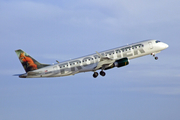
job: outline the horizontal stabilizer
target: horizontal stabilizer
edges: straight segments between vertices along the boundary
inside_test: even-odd
[[[20,76],[24,74],[22,74],[15,74],[12,76]]]
[[[29,75],[34,75],[42,73],[40,72],[36,72],[30,71],[26,73]]]

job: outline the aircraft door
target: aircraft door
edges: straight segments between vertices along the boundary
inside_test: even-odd
[[[56,67],[58,66],[54,66],[53,68],[53,72],[56,74],[60,73],[59,72],[58,68]]]
[[[148,42],[150,50],[151,49],[153,49],[153,46],[152,42]]]

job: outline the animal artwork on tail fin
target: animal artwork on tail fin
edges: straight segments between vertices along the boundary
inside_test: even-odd
[[[37,61],[25,52],[22,50],[20,49],[15,51],[20,61],[26,72],[32,71],[46,66],[50,66],[47,64],[42,64]]]

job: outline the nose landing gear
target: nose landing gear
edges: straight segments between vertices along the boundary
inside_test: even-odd
[[[156,54],[155,53],[151,53],[151,56],[152,54],[156,61],[157,59],[158,61],[158,57],[154,55]]]
[[[158,60],[158,57],[155,57],[155,60]]]

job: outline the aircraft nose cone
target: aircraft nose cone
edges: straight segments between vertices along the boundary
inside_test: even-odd
[[[170,46],[168,44],[164,44],[164,47],[167,48]]]

